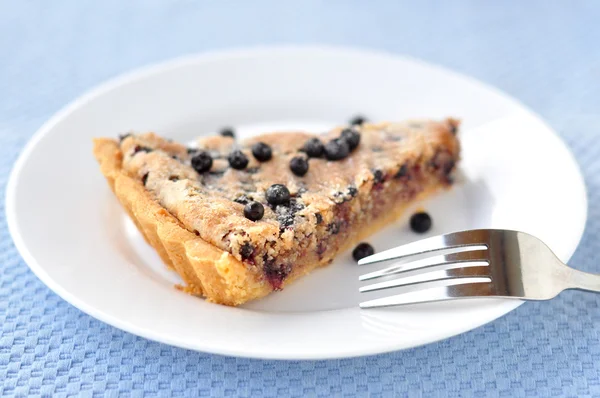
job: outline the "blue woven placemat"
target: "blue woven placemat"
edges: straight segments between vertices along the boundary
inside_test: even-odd
[[[571,263],[581,269],[600,273],[600,1],[510,1],[498,2],[298,1],[294,2],[258,1],[127,1],[0,1],[0,189],[3,193],[10,169],[20,149],[37,128],[61,106],[107,78],[135,67],[187,53],[260,44],[303,43],[341,44],[382,49],[412,55],[474,76],[507,91],[543,116],[570,145],[585,175],[590,199],[589,218],[584,238]],[[279,362],[220,357],[174,348],[130,335],[89,317],[57,297],[31,273],[18,254],[8,234],[2,200],[0,212],[0,395],[225,396],[405,396],[600,396],[600,296],[569,291],[551,302],[527,303],[501,319],[464,335],[417,349],[365,358],[309,362]]]

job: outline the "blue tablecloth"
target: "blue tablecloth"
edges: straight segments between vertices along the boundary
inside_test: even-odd
[[[20,149],[39,126],[66,103],[103,80],[139,66],[188,53],[261,44],[304,43],[336,44],[375,48],[414,56],[472,75],[510,93],[544,117],[570,145],[585,175],[591,203],[585,236],[571,263],[586,271],[600,272],[600,1],[447,1],[404,2],[400,1],[161,1],[22,1],[0,0],[0,189],[3,193],[10,169]],[[309,362],[261,361],[208,355],[171,347],[133,336],[93,319],[56,296],[31,273],[18,254],[8,234],[2,200],[0,215],[0,395],[90,395],[95,394],[209,396],[429,396],[600,396],[600,296],[571,291],[550,302],[528,303],[501,319],[464,335],[417,349],[365,358]]]

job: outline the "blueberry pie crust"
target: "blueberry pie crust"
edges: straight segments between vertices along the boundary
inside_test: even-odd
[[[357,123],[319,135],[297,132],[263,134],[244,141],[236,141],[234,134],[223,134],[199,139],[195,147],[189,148],[152,133],[128,134],[117,139],[94,139],[94,153],[111,188],[146,240],[158,253],[164,262],[181,276],[186,285],[181,288],[192,294],[206,297],[209,301],[229,305],[238,305],[281,289],[297,278],[320,266],[329,264],[340,251],[348,249],[400,216],[406,206],[452,184],[455,165],[459,158],[458,121],[453,118],[440,121],[414,120],[397,123]]]

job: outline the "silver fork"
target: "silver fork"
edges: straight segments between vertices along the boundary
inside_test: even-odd
[[[363,265],[427,254],[428,257],[401,263],[359,276],[359,281],[369,281],[383,277],[385,281],[359,287],[361,294],[386,289],[395,289],[398,294],[366,301],[360,304],[361,308],[382,307],[469,298],[495,297],[531,300],[547,300],[553,298],[565,289],[578,289],[600,293],[600,275],[582,272],[569,267],[559,260],[546,244],[534,236],[521,232],[506,230],[483,229],[459,232],[428,238],[369,256],[360,260],[358,265]],[[440,251],[453,253],[441,255]]]

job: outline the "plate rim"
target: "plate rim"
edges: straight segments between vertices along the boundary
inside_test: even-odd
[[[553,134],[564,148],[576,168],[583,191],[583,215],[577,235],[576,243],[570,251],[568,258],[572,257],[580,243],[584,233],[588,217],[588,194],[583,173],[570,148],[553,128],[542,118],[518,99],[483,81],[449,68],[408,55],[370,48],[326,45],[267,45],[215,50],[198,53],[192,53],[134,68],[96,84],[66,104],[40,126],[23,147],[10,172],[5,191],[5,213],[8,229],[14,244],[27,266],[47,287],[64,300],[90,316],[119,329],[150,340],[200,352],[238,357],[277,360],[313,360],[349,358],[393,352],[418,347],[447,339],[478,328],[509,313],[525,302],[518,300],[508,300],[500,316],[494,315],[476,322],[476,326],[469,325],[454,332],[435,337],[407,347],[400,343],[390,343],[385,348],[368,350],[351,348],[343,352],[339,350],[334,354],[330,352],[300,356],[293,356],[270,352],[265,355],[253,350],[242,352],[238,349],[211,348],[210,344],[190,344],[162,335],[155,335],[153,331],[132,325],[98,309],[65,290],[44,269],[29,251],[19,229],[16,217],[16,191],[20,173],[39,141],[44,137],[61,121],[70,114],[90,101],[122,85],[137,81],[168,70],[193,64],[216,61],[223,61],[234,58],[248,56],[260,57],[264,53],[281,53],[301,51],[316,53],[321,52],[360,55],[403,60],[433,68],[476,84],[514,103],[527,112]]]

